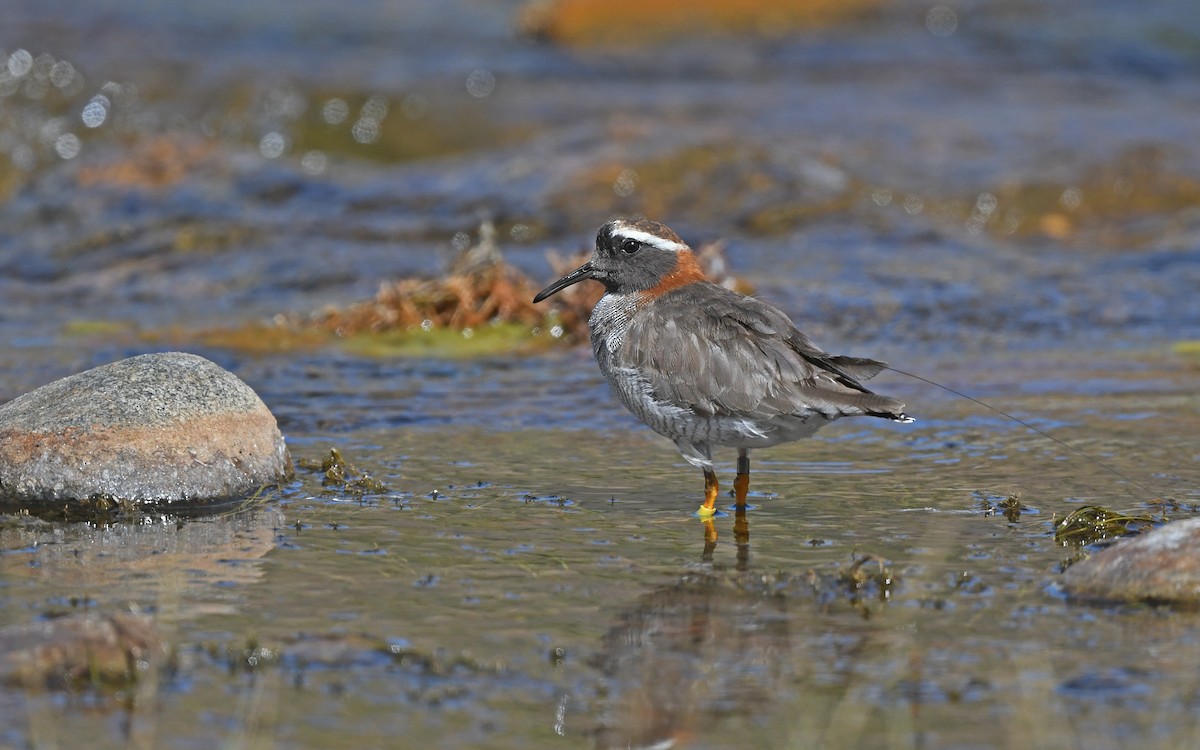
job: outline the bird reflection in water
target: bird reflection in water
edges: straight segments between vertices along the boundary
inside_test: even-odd
[[[750,538],[748,521],[746,515],[747,506],[737,504],[734,508],[734,540],[736,547],[735,567],[739,571],[746,571],[749,567],[750,553]],[[713,563],[719,535],[713,517],[702,518],[704,544],[701,559],[703,563]]]
[[[742,589],[737,575],[696,573],[641,597],[604,636],[599,653],[591,661],[606,678],[605,695],[594,736],[596,748],[669,748],[686,746],[722,717],[744,708],[751,713],[775,700],[788,680],[793,663],[773,656],[789,649],[789,619],[785,616],[789,600]]]

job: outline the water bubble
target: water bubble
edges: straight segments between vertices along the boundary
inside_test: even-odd
[[[273,159],[277,158],[283,154],[287,145],[285,137],[281,134],[277,132],[269,132],[260,139],[259,146],[259,150],[262,156],[269,159]]]
[[[483,98],[488,96],[493,92],[496,81],[494,75],[489,71],[485,69],[475,69],[468,77],[466,83],[467,90],[470,95],[477,98]]]
[[[877,188],[872,191],[871,196],[872,201],[877,205],[883,207],[887,206],[892,202],[893,194],[891,190],[886,188]]]
[[[85,80],[83,76],[76,71],[67,83],[61,87],[61,91],[65,97],[73,98],[83,93],[85,86]]]
[[[22,86],[22,92],[25,97],[31,100],[40,100],[49,92],[50,86],[48,78],[39,78],[32,75],[24,77],[24,82]]]
[[[290,88],[280,88],[270,91],[266,97],[266,114],[289,120],[298,119],[308,108],[308,102],[305,97],[300,91]]]
[[[371,144],[378,140],[380,132],[380,125],[378,121],[367,117],[364,117],[357,120],[352,127],[351,132],[355,141],[362,144]]]
[[[400,106],[401,113],[409,120],[417,120],[422,118],[428,113],[429,107],[428,99],[424,96],[419,94],[409,94],[402,99]]]
[[[57,138],[54,143],[54,151],[63,159],[71,159],[75,157],[80,153],[82,146],[80,139],[72,133],[64,133]]]
[[[514,241],[521,242],[528,241],[532,235],[532,230],[527,224],[521,223],[515,223],[510,230],[510,236]]]
[[[201,118],[199,125],[200,131],[203,135],[209,138],[216,138],[222,131],[222,119],[215,113],[210,112]]]
[[[124,106],[132,104],[137,94],[136,88],[131,85],[125,85],[112,81],[107,81],[100,89],[100,93],[106,96],[113,102],[120,106]]]
[[[386,98],[382,96],[376,95],[367,99],[362,108],[360,117],[363,119],[369,119],[380,122],[387,116],[389,109],[389,104]]]
[[[53,85],[60,89],[68,88],[72,83],[77,74],[75,69],[71,63],[67,61],[58,61],[51,67],[50,74],[50,80]]]
[[[433,323],[431,319],[425,319],[421,322],[420,326],[423,331],[427,333],[433,329]]]
[[[564,333],[564,328],[560,325],[553,325],[550,330],[550,335],[554,338],[561,338]]]
[[[294,119],[300,116],[306,108],[306,102],[303,95],[296,90],[284,87],[269,90],[264,98],[264,107],[267,115],[273,118]]]
[[[954,34],[958,26],[957,12],[952,8],[945,5],[936,5],[929,9],[925,18],[925,24],[927,29],[932,35],[945,38]]]
[[[65,118],[59,117],[46,120],[39,129],[39,137],[43,144],[53,144],[67,129],[67,122]]]
[[[332,98],[325,102],[322,107],[321,114],[323,121],[328,124],[333,125],[339,124],[345,121],[349,114],[349,107],[345,100],[338,98]]]
[[[975,206],[976,211],[985,216],[990,216],[996,210],[998,203],[996,196],[990,193],[985,192],[978,196]]]
[[[469,339],[473,338],[474,334],[473,329],[469,328],[464,328],[462,331],[462,335],[464,339]]]
[[[301,167],[308,175],[317,175],[322,174],[326,171],[328,164],[328,159],[324,152],[317,150],[310,150],[303,155],[301,159]]]
[[[1068,187],[1062,193],[1059,200],[1061,206],[1067,210],[1075,210],[1081,205],[1083,196],[1081,190],[1075,187]]]
[[[849,178],[845,171],[833,165],[819,161],[805,160],[800,167],[800,171],[805,179],[822,189],[834,192],[844,190],[849,182]]]
[[[903,202],[903,207],[906,212],[911,215],[916,215],[921,213],[924,208],[924,203],[923,199],[915,195],[908,195]]]
[[[152,110],[147,109],[133,114],[129,117],[130,126],[137,132],[146,135],[157,132],[160,127],[161,119],[158,113]]]
[[[81,114],[81,118],[85,126],[89,128],[94,128],[98,127],[104,123],[108,116],[109,109],[111,105],[110,100],[102,94],[97,94],[85,106]]]
[[[465,232],[462,231],[455,233],[451,241],[452,247],[457,251],[461,252],[469,247],[471,241],[470,236]]]
[[[0,97],[6,97],[16,93],[20,85],[20,79],[15,77],[8,71],[7,67],[0,66]]]
[[[9,56],[7,63],[8,70],[12,76],[19,78],[28,74],[32,69],[34,60],[32,54],[23,49],[18,49]]]
[[[21,144],[13,149],[10,153],[9,157],[14,166],[26,172],[31,171],[37,165],[37,159],[33,148],[26,144]]]
[[[613,190],[615,194],[622,197],[626,197],[630,195],[635,191],[638,180],[638,175],[634,170],[627,168],[620,172],[613,185]]]
[[[55,58],[47,53],[42,53],[34,59],[30,73],[39,80],[49,83],[51,72],[56,62]]]

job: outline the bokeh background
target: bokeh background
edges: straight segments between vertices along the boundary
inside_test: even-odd
[[[919,3],[915,2],[789,3],[671,3],[365,2],[232,3],[110,2],[80,4],[15,1],[7,6],[0,71],[0,283],[5,331],[74,319],[136,320],[145,327],[249,319],[368,298],[382,279],[440,272],[490,218],[506,256],[539,282],[552,276],[543,252],[585,250],[596,227],[615,213],[641,213],[662,219],[695,244],[724,238],[732,268],[797,315],[820,340],[888,340],[924,344],[1024,346],[1069,338],[1089,343],[1192,338],[1200,327],[1197,275],[1198,32],[1187,2]]]

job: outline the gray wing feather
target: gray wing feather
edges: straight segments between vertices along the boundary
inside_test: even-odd
[[[782,312],[767,304],[709,284],[691,284],[677,292],[668,293],[654,301],[655,316],[635,316],[627,331],[615,365],[636,368],[648,381],[657,399],[709,415],[733,415],[764,419],[816,410],[832,417],[864,414],[899,419],[904,405],[898,401],[869,391],[860,383],[884,369],[886,364],[868,359],[828,355],[797,330]]]

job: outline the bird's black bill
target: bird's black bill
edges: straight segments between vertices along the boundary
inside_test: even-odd
[[[582,281],[592,278],[593,270],[591,262],[587,262],[577,269],[551,284],[541,291],[534,297],[533,302],[537,303],[549,297],[567,287]]]

